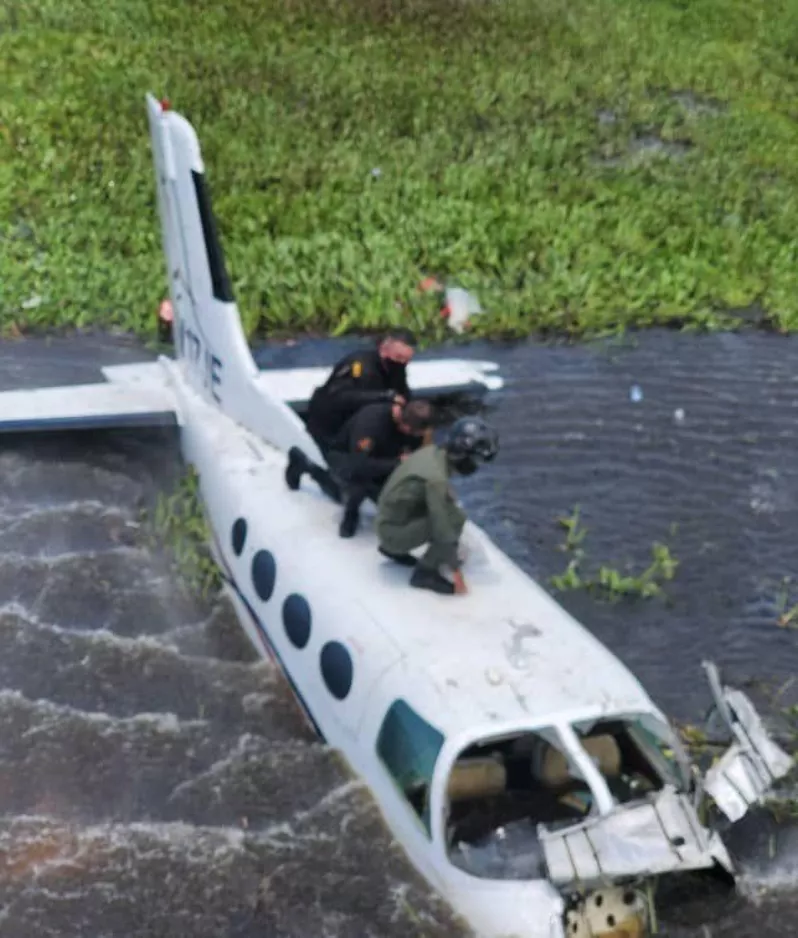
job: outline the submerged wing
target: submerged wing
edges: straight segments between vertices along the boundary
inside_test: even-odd
[[[163,379],[161,366],[157,363],[109,368],[103,371],[110,380],[102,383],[19,390],[0,393],[0,433],[25,433],[60,430],[129,428],[174,426],[179,422],[176,404],[170,388]]]

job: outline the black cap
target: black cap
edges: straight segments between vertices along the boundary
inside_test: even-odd
[[[402,327],[396,327],[386,331],[380,340],[380,342],[384,341],[388,339],[393,339],[401,342],[413,348],[417,347],[417,340],[415,334],[409,329]]]

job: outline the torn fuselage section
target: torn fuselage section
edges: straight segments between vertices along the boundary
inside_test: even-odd
[[[766,796],[773,783],[788,772],[794,761],[770,739],[754,707],[741,691],[712,688],[733,741],[731,748],[707,774],[704,786],[668,723],[657,713],[607,715],[564,723],[553,719],[550,725],[477,740],[463,748],[449,770],[445,802],[446,853],[450,863],[474,877],[496,881],[547,879],[567,902],[563,932],[575,936],[624,934],[614,927],[621,921],[628,935],[648,934],[647,884],[659,876],[716,868],[733,878],[733,863],[719,833],[701,822],[703,800],[709,795],[733,822]]]
[[[703,827],[689,798],[669,787],[607,815],[594,817],[566,830],[550,830],[543,827],[539,832],[549,879],[559,887],[574,883],[591,886],[649,875],[655,876],[673,872],[710,868],[717,862],[731,874],[732,862],[718,834]]]
[[[644,833],[649,848],[655,834],[644,825],[664,820],[667,827],[659,833],[658,855],[668,852],[671,867],[700,865],[709,847],[688,794],[691,778],[688,762],[673,753],[677,743],[664,723],[657,734],[657,720],[644,715],[599,719],[520,732],[474,744],[465,749],[454,763],[448,782],[447,836],[449,857],[452,863],[476,876],[500,879],[523,879],[544,876],[556,883],[602,881],[646,870],[646,847],[640,847],[622,863],[623,873],[606,875],[583,831],[618,827],[613,842],[637,829]],[[577,840],[585,845],[586,855],[575,859],[568,869],[556,857],[557,843],[567,843],[567,850],[576,849]],[[652,814],[651,805],[661,806]]]

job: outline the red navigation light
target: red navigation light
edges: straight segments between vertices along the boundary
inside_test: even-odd
[[[423,292],[439,291],[443,288],[436,278],[430,276],[425,278],[420,282],[419,287],[420,291]]]
[[[170,101],[166,98],[161,98],[160,105],[163,111],[167,111],[171,110],[171,106]]]
[[[170,300],[167,299],[161,302],[158,313],[158,317],[160,321],[167,323],[173,323],[174,315],[172,304]]]

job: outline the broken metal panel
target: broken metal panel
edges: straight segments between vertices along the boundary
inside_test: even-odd
[[[758,713],[748,697],[740,691],[722,686],[716,666],[709,662],[703,662],[719,714],[734,739],[733,744],[706,774],[704,788],[727,818],[733,822],[740,820],[752,806],[762,801],[775,782],[787,775],[795,761],[770,738]]]
[[[540,824],[538,831],[550,879],[557,885],[612,881],[621,878],[711,867],[716,860],[730,871],[733,865],[720,839],[703,828],[689,799],[669,786],[647,800],[624,806],[607,815],[597,817],[559,831],[553,831]]]

